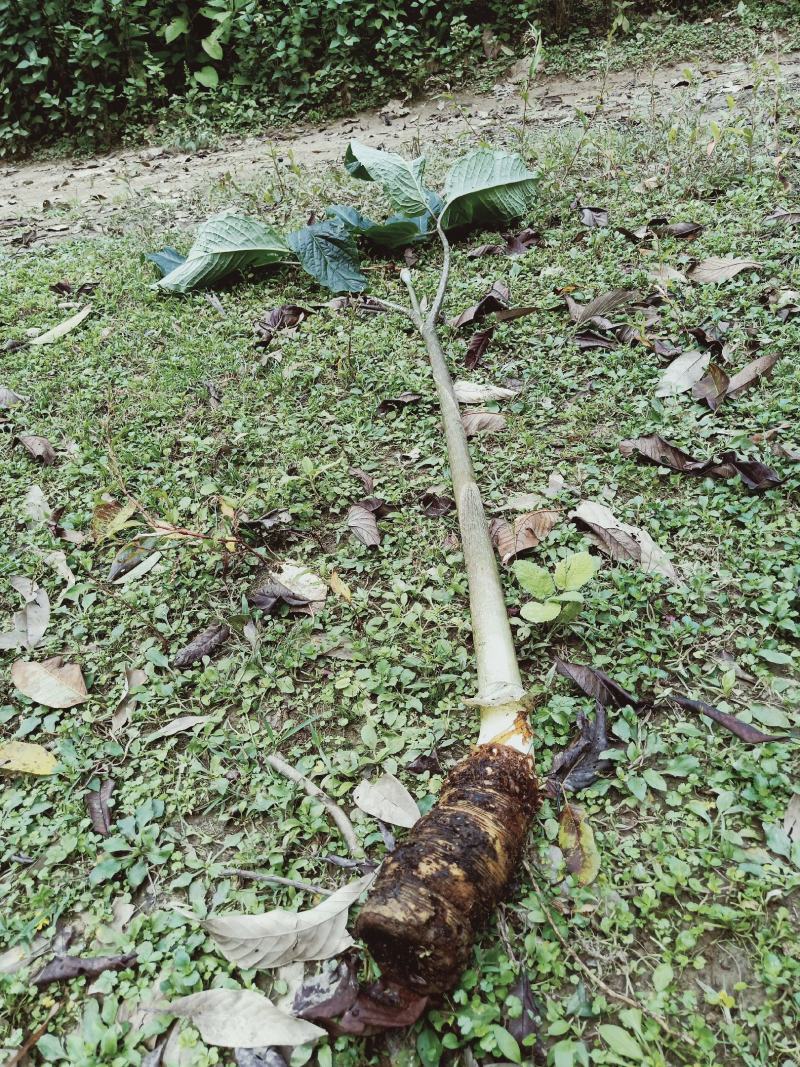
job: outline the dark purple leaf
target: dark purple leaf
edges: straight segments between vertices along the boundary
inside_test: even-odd
[[[256,347],[268,347],[277,332],[285,330],[295,330],[306,317],[313,314],[312,310],[297,305],[287,304],[272,309],[253,323],[257,338]]]
[[[380,543],[380,536],[374,511],[360,504],[354,504],[348,509],[347,520],[348,526],[358,541],[369,548],[377,547]]]
[[[484,318],[493,312],[507,308],[510,296],[508,287],[503,282],[494,282],[489,291],[475,304],[466,309],[450,321],[449,325],[454,331],[461,327]]]
[[[648,229],[660,237],[665,236],[670,236],[683,239],[692,239],[702,233],[704,228],[702,224],[690,221],[673,223],[667,223],[666,219],[656,218],[649,221],[647,225]]]
[[[16,439],[24,448],[33,459],[44,466],[50,466],[55,465],[58,461],[57,453],[47,438],[34,435],[19,435]]]
[[[571,205],[572,209],[579,213],[582,223],[589,228],[602,228],[608,226],[609,220],[609,215],[608,210],[600,207],[583,206],[579,199],[575,199]]]
[[[324,1023],[345,1013],[353,1004],[358,994],[357,959],[354,954],[350,953],[337,960],[329,962],[321,972],[305,980],[295,995],[291,1014],[310,1021]]]
[[[674,344],[670,339],[653,339],[653,348],[656,355],[663,359],[670,361],[680,353],[682,349]]]
[[[230,629],[222,623],[214,623],[194,637],[191,642],[177,653],[173,661],[173,666],[177,669],[184,669],[200,661],[206,656],[211,657],[230,638]]]
[[[522,1014],[515,1018],[506,1017],[504,1026],[520,1046],[526,1063],[546,1064],[547,1052],[540,1035],[545,1014],[542,1002],[534,996],[528,975],[523,972],[509,991],[509,995],[517,997],[522,1002]],[[532,1035],[536,1035],[536,1039],[532,1045],[527,1045],[523,1042]]]
[[[341,1020],[339,1024],[342,1032],[357,1035],[374,1034],[386,1029],[398,1028],[410,1026],[422,1015],[429,999],[425,996],[418,996],[404,986],[399,986],[382,979],[361,989],[354,1003]]]
[[[348,467],[348,473],[360,480],[364,489],[367,494],[372,494],[374,487],[374,480],[373,476],[356,467]]]
[[[714,363],[710,363],[705,376],[692,386],[692,394],[694,398],[705,402],[712,411],[716,411],[726,397],[730,382],[729,378],[724,369]]]
[[[378,415],[385,415],[391,410],[404,408],[410,404],[416,403],[422,399],[421,395],[410,391],[406,391],[394,397],[386,398],[380,402],[377,408]]]
[[[585,713],[579,712],[577,718],[579,734],[575,741],[565,750],[555,756],[548,781],[553,780],[566,790],[576,792],[589,787],[612,768],[612,761],[602,758],[602,754],[611,747],[608,740],[606,708],[599,698],[596,702],[596,716],[591,721]]]
[[[454,501],[450,496],[443,495],[432,489],[424,491],[420,498],[420,503],[423,514],[428,517],[435,518],[441,517],[451,511],[456,506]]]
[[[571,682],[584,693],[605,705],[617,708],[628,706],[638,708],[641,703],[637,697],[627,691],[602,670],[556,658],[555,662],[557,673]]]
[[[487,350],[494,332],[494,326],[489,328],[475,332],[469,340],[465,360],[465,364],[468,369],[473,370],[478,366]]]
[[[710,718],[725,728],[741,740],[749,744],[758,744],[776,741],[785,741],[790,738],[786,735],[768,735],[752,725],[743,722],[732,715],[702,701],[694,700],[680,694],[670,693],[668,699],[684,709]]]
[[[405,770],[413,774],[420,774],[428,772],[432,774],[441,774],[443,771],[437,752],[435,750],[430,754],[421,754],[405,766]]]
[[[247,601],[252,606],[260,608],[268,614],[272,614],[283,603],[291,608],[301,608],[306,607],[310,604],[311,600],[294,592],[270,575],[254,590],[247,594]]]
[[[583,324],[599,316],[606,316],[612,311],[631,304],[641,300],[642,294],[636,290],[618,288],[602,294],[585,304],[578,304],[568,293],[563,295],[570,315],[575,324]]]
[[[610,338],[601,334],[596,331],[584,330],[576,334],[574,338],[574,342],[580,350],[597,349],[612,350],[617,347],[618,343],[615,338]]]
[[[721,454],[719,461],[718,468],[732,467],[740,476],[748,488],[755,492],[764,491],[782,484],[783,480],[773,469],[757,460],[749,460],[738,457],[732,450]]]
[[[32,979],[32,984],[40,988],[54,982],[65,981],[78,977],[96,978],[107,970],[120,971],[125,970],[133,966],[137,959],[137,953],[128,953],[123,955],[109,956],[86,957],[58,955],[44,969]]]
[[[116,785],[113,780],[107,779],[101,785],[98,791],[89,792],[86,796],[86,805],[94,831],[104,837],[109,835],[112,823],[108,803]]]
[[[485,244],[470,250],[467,254],[468,258],[478,258],[488,255],[503,254],[509,256],[516,256],[524,254],[532,247],[543,244],[542,234],[530,228],[525,228],[516,234],[512,233],[503,234],[503,243]]]

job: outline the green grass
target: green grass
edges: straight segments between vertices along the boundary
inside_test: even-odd
[[[7,778],[1,816],[4,847],[0,944],[24,945],[81,921],[71,951],[139,953],[136,968],[99,979],[102,1018],[94,1020],[84,978],[39,992],[29,983],[40,961],[1,977],[3,1048],[15,1050],[59,1003],[46,1032],[61,1039],[82,1023],[86,1051],[70,1050],[72,1067],[140,1065],[147,1037],[168,1023],[156,1014],[137,1032],[120,1019],[154,982],[166,998],[233,981],[281,992],[271,974],[244,974],[226,963],[195,921],[211,911],[311,906],[309,895],[225,876],[229,866],[270,872],[335,887],[349,877],[323,860],[345,849],[320,806],[271,771],[263,756],[279,750],[349,810],[351,789],[378,765],[398,773],[424,809],[435,801],[442,779],[403,771],[414,755],[437,748],[445,768],[467,751],[476,726],[461,703],[474,687],[462,559],[446,542],[456,520],[423,518],[417,500],[425,489],[448,482],[446,459],[422,347],[401,320],[319,311],[263,354],[253,347],[252,320],[283,301],[313,304],[328,298],[297,273],[264,274],[219,291],[225,319],[200,294],[173,300],[152,291],[143,252],[166,243],[189,247],[186,231],[166,231],[142,213],[127,233],[7,255],[2,262],[4,336],[17,340],[70,314],[50,285],[98,280],[92,317],[56,346],[3,351],[0,382],[30,398],[7,416],[0,502],[5,575],[22,573],[44,583],[53,604],[52,622],[33,659],[59,654],[82,667],[92,698],[69,712],[48,711],[19,695],[3,670],[1,735],[46,744],[61,761],[54,776]],[[546,243],[519,260],[465,258],[481,235],[457,247],[449,308],[460,311],[499,278],[510,282],[514,302],[542,310],[499,328],[476,381],[521,381],[505,434],[474,442],[475,468],[492,516],[513,492],[542,492],[554,470],[568,483],[554,502],[567,513],[580,497],[608,502],[620,518],[647,528],[682,574],[680,587],[608,559],[586,590],[587,608],[565,632],[513,622],[525,676],[537,696],[534,718],[540,771],[571,738],[576,714],[592,708],[549,671],[555,654],[599,666],[642,695],[675,687],[750,719],[799,726],[798,466],[751,442],[752,434],[788,424],[778,437],[797,445],[799,317],[781,323],[762,299],[769,286],[797,287],[797,230],[769,231],[763,217],[789,197],[772,163],[779,147],[791,147],[789,114],[778,131],[737,113],[709,159],[703,124],[619,132],[591,127],[573,167],[574,135],[527,145],[543,171],[542,203],[527,221],[545,232]],[[619,750],[614,774],[582,795],[603,859],[598,881],[581,889],[557,867],[555,806],[546,802],[510,900],[485,931],[459,988],[399,1039],[339,1037],[307,1054],[313,1064],[489,1064],[505,1058],[494,1029],[518,1006],[509,990],[523,971],[543,1008],[542,1038],[555,1065],[631,1063],[610,1051],[599,1027],[616,1024],[635,1038],[647,1065],[793,1064],[800,1057],[799,867],[771,846],[797,782],[798,752],[791,742],[747,747],[712,723],[661,706],[639,717],[629,710],[611,715]],[[653,399],[662,364],[643,346],[580,352],[556,289],[569,286],[577,300],[629,283],[647,289],[650,265],[728,254],[753,255],[763,266],[720,286],[682,285],[670,291],[656,335],[688,343],[688,328],[727,319],[736,369],[755,351],[781,354],[773,376],[710,416],[690,398]],[[23,498],[35,482],[67,526],[86,531],[100,495],[131,493],[149,514],[203,533],[224,531],[220,497],[253,516],[278,506],[292,512],[292,529],[261,547],[267,558],[299,560],[326,578],[336,569],[353,593],[350,605],[331,594],[321,615],[259,618],[255,648],[242,635],[245,594],[261,570],[259,561],[188,540],[168,546],[155,570],[126,586],[108,585],[108,567],[125,539],[72,546],[24,519]],[[782,487],[751,497],[740,482],[683,478],[621,458],[618,441],[655,431],[700,456],[730,447],[762,458],[786,477]],[[134,890],[125,869],[94,887],[88,875],[106,855],[85,811],[85,793],[111,777],[115,820],[160,799],[145,880]],[[569,204],[575,196],[611,211],[612,225],[636,226],[659,214],[707,227],[692,245],[668,239],[650,254],[613,229],[585,233]],[[282,224],[343,195],[360,204],[377,194],[361,184],[289,173],[280,203],[264,214]],[[351,465],[375,475],[377,493],[396,506],[373,553],[355,543],[345,527],[346,508],[363,494]],[[192,635],[217,618],[238,629],[214,662],[175,672],[169,663]],[[129,666],[143,667],[148,677],[128,727],[112,738],[109,726]],[[548,567],[588,542],[565,520],[532,557]],[[59,465],[38,470],[11,438],[24,430],[48,436],[60,453]],[[149,742],[147,734],[185,713],[215,716],[193,734]],[[68,592],[37,552],[63,548],[78,582]],[[369,270],[375,292],[397,297],[397,264],[378,259]],[[187,1027],[188,1064],[232,1063],[226,1050],[207,1049]],[[370,857],[380,859],[384,847],[373,819],[352,816]],[[407,389],[423,394],[422,402],[380,418],[377,403]],[[421,289],[432,295],[439,261],[429,249],[416,269]],[[113,902],[137,905],[122,933],[109,930]],[[589,980],[575,960],[642,1009],[626,1007]],[[447,336],[452,365],[461,370],[465,341]],[[510,605],[524,600],[508,570],[503,577]],[[267,203],[264,185],[248,189],[247,208]],[[19,606],[5,583],[0,593],[4,617]],[[750,680],[732,678],[721,655],[730,654]],[[236,198],[218,188],[198,210]],[[49,1038],[33,1062],[58,1061]],[[651,1013],[663,1014],[677,1038],[664,1036]],[[221,405],[210,405],[207,381],[221,389]]]

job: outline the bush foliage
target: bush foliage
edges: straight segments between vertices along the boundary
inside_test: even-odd
[[[524,0],[512,6],[493,0],[478,4],[443,0],[211,0],[200,6],[176,0],[0,0],[0,148],[17,148],[68,130],[80,130],[99,143],[112,138],[123,124],[144,121],[174,97],[202,93],[234,99],[245,92],[276,103],[285,113],[300,105],[342,104],[420,83],[434,67],[444,70],[479,43],[482,24],[495,24],[506,39],[518,39],[541,12],[542,0]]]

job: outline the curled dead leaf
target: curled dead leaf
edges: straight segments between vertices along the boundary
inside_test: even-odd
[[[463,413],[461,419],[464,430],[467,437],[492,434],[503,431],[506,427],[506,417],[499,413],[480,410],[470,410]]]
[[[17,689],[26,696],[43,706],[56,709],[68,709],[89,699],[80,667],[76,664],[63,664],[62,657],[55,657],[42,662],[19,660],[12,666],[12,680]]]
[[[16,439],[34,460],[44,466],[50,466],[55,465],[58,461],[57,453],[47,438],[41,436],[31,435],[18,435]]]

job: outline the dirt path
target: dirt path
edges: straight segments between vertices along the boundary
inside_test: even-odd
[[[522,103],[518,93],[526,64],[519,62],[489,94],[460,93],[450,100],[437,97],[404,103],[394,102],[377,111],[363,112],[320,128],[299,127],[259,137],[230,139],[219,150],[203,150],[191,155],[160,147],[125,150],[81,160],[67,159],[6,167],[0,171],[0,240],[17,246],[44,243],[79,233],[102,233],[122,207],[153,198],[174,208],[194,190],[219,180],[244,181],[272,166],[271,152],[306,166],[340,160],[345,142],[353,135],[370,144],[395,149],[417,143],[423,152],[427,145],[442,145],[469,130],[481,134],[507,130],[520,121]],[[680,63],[652,70],[628,70],[609,74],[605,88],[604,117],[615,124],[641,119],[689,104],[702,107],[710,118],[727,111],[729,97],[741,103],[769,90],[774,74],[756,89],[752,67],[745,62],[701,63]],[[529,126],[562,127],[576,122],[576,108],[591,114],[598,106],[602,83],[596,75],[572,79],[559,76],[538,79],[528,111]],[[800,97],[800,51],[778,56],[784,97]]]

